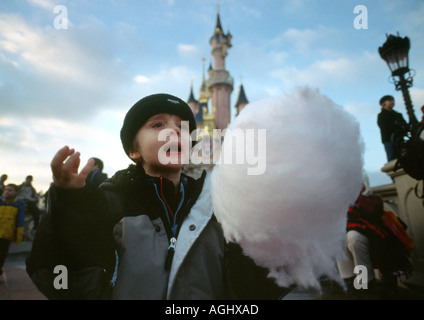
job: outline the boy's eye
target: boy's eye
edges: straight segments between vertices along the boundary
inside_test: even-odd
[[[156,122],[158,123],[154,123],[152,127],[155,128],[159,128],[164,126],[164,124],[160,122]]]

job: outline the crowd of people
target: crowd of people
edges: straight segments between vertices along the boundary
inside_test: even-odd
[[[24,240],[25,216],[29,216],[33,222],[32,229],[35,231],[38,227],[40,220],[41,213],[40,206],[40,195],[33,185],[33,175],[26,176],[25,181],[19,185],[12,183],[7,183],[8,177],[7,173],[0,176],[0,268],[0,275],[3,273],[2,268],[7,257],[10,245],[13,242],[19,244]],[[104,165],[101,159],[92,157],[96,164],[86,179],[88,183],[98,186],[107,179],[107,174],[103,173],[103,169]]]
[[[25,221],[25,214],[27,213],[33,217],[34,224],[34,228],[37,227],[40,215],[40,210],[38,206],[39,195],[32,184],[33,178],[30,174],[27,176],[24,182],[19,185],[12,183],[7,183],[8,175],[3,173],[0,179],[0,192],[1,196],[0,201],[0,274],[2,274],[2,269],[9,250],[10,245],[12,242],[19,243],[23,240]]]

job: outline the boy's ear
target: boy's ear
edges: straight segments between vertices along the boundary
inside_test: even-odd
[[[136,161],[141,160],[141,155],[139,151],[135,150],[133,149],[135,148],[131,148],[129,153],[129,157],[133,160]]]

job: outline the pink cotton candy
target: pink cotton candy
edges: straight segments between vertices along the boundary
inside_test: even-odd
[[[228,127],[229,131],[253,129],[266,129],[266,148],[258,149],[258,143],[265,143],[258,133],[253,139],[245,139],[247,149],[266,151],[257,161],[265,161],[266,169],[262,174],[249,174],[247,170],[259,165],[245,159],[244,163],[222,162],[214,167],[211,179],[213,204],[216,217],[222,224],[226,239],[240,244],[246,254],[253,258],[257,264],[269,269],[269,276],[274,278],[281,287],[296,284],[301,287],[320,287],[318,279],[323,275],[340,282],[335,259],[342,256],[346,232],[346,211],[358,195],[362,184],[363,146],[358,123],[353,116],[315,89],[299,88],[291,94],[248,104]],[[233,140],[231,148],[226,145],[232,136],[225,135],[222,154],[238,148]]]

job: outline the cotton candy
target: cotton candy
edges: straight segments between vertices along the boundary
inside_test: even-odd
[[[362,182],[363,145],[358,124],[354,117],[316,89],[298,88],[289,94],[248,104],[231,123],[225,136],[222,147],[221,162],[214,167],[211,177],[212,199],[215,215],[222,225],[226,240],[239,243],[245,254],[249,256],[259,265],[269,270],[269,277],[274,278],[277,284],[285,287],[295,284],[304,288],[320,288],[320,278],[325,276],[341,283],[335,259],[343,256],[343,247],[346,237],[346,212],[359,194]],[[265,129],[266,141],[257,134],[251,139],[245,139],[244,148],[259,151],[258,143],[266,143],[266,152],[256,157],[265,161],[266,170],[258,175],[247,173],[256,166],[245,157],[244,163],[224,160],[224,154],[241,152],[234,140],[230,145],[231,134],[236,131]]]

